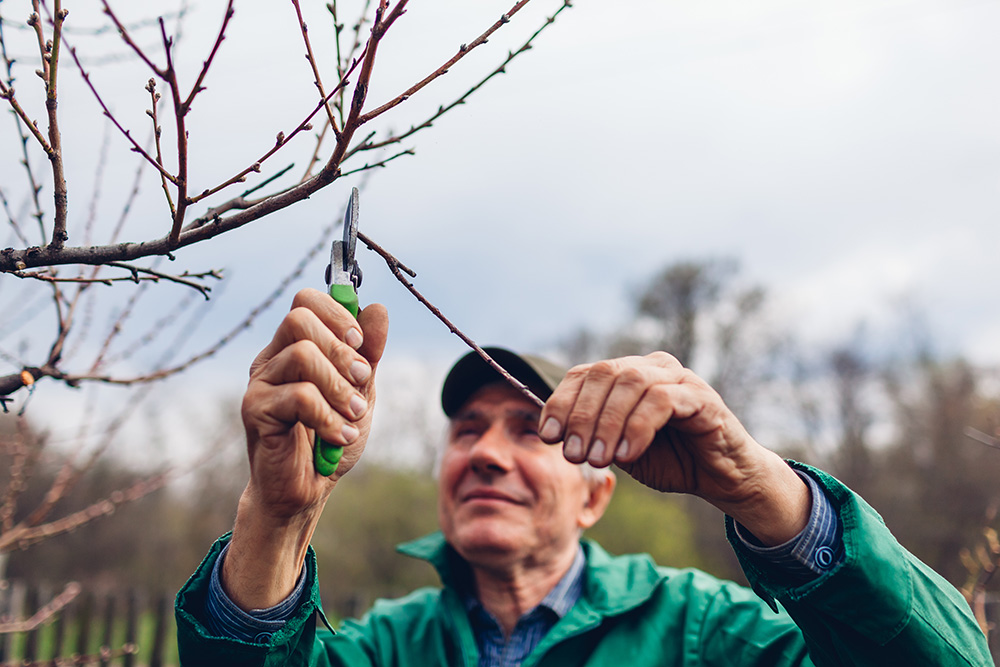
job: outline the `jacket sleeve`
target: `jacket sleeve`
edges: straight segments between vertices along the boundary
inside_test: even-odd
[[[840,522],[844,552],[844,562],[804,586],[782,585],[779,575],[740,546],[731,520],[726,520],[729,537],[753,590],[772,607],[780,601],[805,636],[812,661],[818,666],[909,664],[934,665],[993,665],[986,640],[962,595],[949,583],[897,543],[873,508],[829,474],[794,462],[790,465],[814,477],[833,504]]]
[[[205,622],[205,609],[212,568],[230,536],[226,535],[217,541],[196,571],[179,592],[175,601],[179,656],[182,667],[225,667],[229,666],[252,667],[334,667],[338,665],[362,665],[369,664],[360,648],[356,644],[334,636],[332,632],[322,628],[317,630],[318,618],[328,625],[320,605],[315,554],[310,546],[306,559],[306,577],[305,586],[308,593],[286,624],[265,642],[255,643],[214,635]]]

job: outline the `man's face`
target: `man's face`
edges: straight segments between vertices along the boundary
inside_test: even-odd
[[[442,461],[439,484],[439,522],[447,540],[470,564],[487,566],[518,562],[543,562],[576,547],[580,529],[591,525],[588,485],[579,468],[564,458],[560,447],[543,443],[537,435],[539,409],[508,385],[494,384],[482,388],[470,398],[452,420]]]

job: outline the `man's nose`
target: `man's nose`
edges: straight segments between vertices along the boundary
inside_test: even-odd
[[[493,425],[481,435],[472,446],[469,452],[470,464],[473,470],[480,474],[487,475],[491,474],[495,475],[509,472],[513,467],[512,452],[513,444],[508,438],[502,425]]]

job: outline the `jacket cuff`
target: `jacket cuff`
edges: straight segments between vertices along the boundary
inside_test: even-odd
[[[307,663],[315,639],[317,614],[321,614],[315,554],[310,546],[306,556],[302,599],[286,622],[264,642],[256,643],[214,633],[206,616],[206,608],[211,582],[212,571],[221,553],[232,537],[230,532],[214,543],[208,554],[191,577],[176,595],[175,613],[178,630],[178,646],[181,662],[186,667],[231,664],[265,667],[275,665]]]
[[[768,569],[761,566],[739,542],[733,530],[728,535],[752,589],[775,610],[779,600],[795,618],[797,608],[804,606],[847,623],[878,644],[883,644],[896,636],[905,625],[910,614],[913,594],[908,567],[912,559],[889,532],[878,513],[861,498],[829,474],[800,463],[788,461],[793,468],[806,473],[817,483],[836,511],[841,528],[841,539],[844,551],[841,563],[804,585],[789,585],[776,579]],[[858,591],[865,591],[866,605],[858,606]]]
[[[732,530],[742,546],[757,562],[761,569],[769,571],[770,576],[789,586],[801,586],[839,565],[843,558],[841,531],[837,515],[830,501],[814,479],[803,471],[795,470],[811,491],[811,510],[806,527],[796,536],[784,543],[776,546],[765,546],[748,530],[730,517],[726,517],[727,524],[732,524]]]

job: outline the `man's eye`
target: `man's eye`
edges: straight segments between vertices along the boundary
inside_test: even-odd
[[[456,428],[452,433],[452,440],[466,440],[478,437],[481,433],[480,429],[472,426]]]

